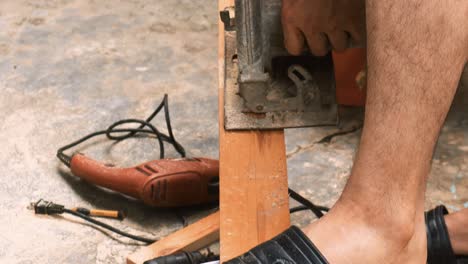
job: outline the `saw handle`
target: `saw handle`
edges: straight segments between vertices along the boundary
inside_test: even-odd
[[[82,154],[75,154],[71,159],[70,166],[72,174],[79,177],[88,182],[132,197],[141,200],[147,205],[159,207],[176,207],[207,203],[217,201],[219,197],[216,187],[218,180],[219,162],[217,160],[202,158],[163,159],[150,161],[131,168],[120,168],[109,165],[105,165]]]

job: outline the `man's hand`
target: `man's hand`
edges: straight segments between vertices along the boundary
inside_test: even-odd
[[[314,55],[321,56],[326,55],[332,47],[335,51],[342,51],[348,47],[350,43],[357,44],[363,44],[366,35],[365,22],[365,0],[283,0],[282,9],[282,21],[286,48],[292,55],[300,55],[306,48],[305,39],[310,50]]]

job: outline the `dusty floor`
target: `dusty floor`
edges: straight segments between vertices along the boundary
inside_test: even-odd
[[[156,238],[164,236],[181,227],[181,221],[173,212],[149,208],[119,195],[99,189],[82,182],[71,176],[55,157],[57,148],[89,132],[100,129],[119,119],[131,117],[144,118],[154,109],[165,93],[169,94],[171,113],[176,136],[192,155],[217,157],[217,13],[216,1],[134,0],[130,1],[60,0],[5,0],[0,2],[0,143],[0,167],[3,175],[0,179],[0,263],[123,263],[126,256],[139,247],[135,243],[94,229],[71,217],[38,217],[26,209],[29,202],[43,198],[70,206],[83,206],[97,208],[123,208],[128,210],[130,216],[123,222],[107,221],[130,232]],[[299,129],[287,131],[290,185],[317,203],[332,205],[340,193],[350,169],[359,133],[337,138],[327,145],[317,145],[312,143],[337,129]],[[427,208],[439,203],[446,203],[452,211],[468,206],[468,92],[460,91],[457,101],[441,136],[435,158],[428,188]],[[128,165],[159,157],[155,142],[148,139],[132,139],[118,144],[99,139],[79,150],[98,159]],[[301,225],[312,219],[309,213],[300,213],[292,217],[294,223]],[[192,221],[208,211],[186,210],[180,213]],[[173,151],[167,156],[177,156]]]

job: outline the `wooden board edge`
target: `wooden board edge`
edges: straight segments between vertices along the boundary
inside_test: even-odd
[[[220,213],[216,212],[182,229],[177,231],[158,241],[148,246],[143,247],[127,257],[127,264],[141,264],[145,261],[161,256],[172,254],[182,250],[193,251],[203,248],[219,240]]]
[[[273,237],[290,226],[289,205],[285,143],[283,130],[263,131],[225,131],[224,126],[224,86],[229,84],[230,79],[226,80],[225,57],[224,25],[219,21],[218,41],[219,47],[218,55],[219,85],[218,89],[219,99],[220,174],[220,216],[222,220],[220,224],[220,252],[221,262],[226,261],[243,253],[256,245]],[[223,10],[227,7],[235,5],[233,0],[219,0],[219,11]]]

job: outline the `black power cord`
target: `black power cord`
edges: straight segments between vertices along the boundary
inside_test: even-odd
[[[318,218],[320,218],[324,216],[324,212],[328,212],[329,208],[328,207],[316,205],[309,200],[302,196],[301,195],[290,188],[288,188],[289,196],[293,199],[302,204],[302,206],[295,207],[290,209],[290,213],[293,213],[305,210],[311,210],[314,215]]]
[[[124,119],[116,122],[111,125],[105,130],[94,132],[82,138],[62,147],[57,150],[57,156],[66,166],[70,167],[71,157],[63,152],[82,143],[96,136],[105,134],[108,139],[118,141],[126,139],[134,136],[138,133],[143,133],[151,135],[154,135],[158,142],[160,153],[160,159],[165,158],[165,153],[164,142],[167,142],[173,145],[175,149],[182,157],[186,156],[185,151],[181,144],[177,142],[172,131],[171,122],[169,112],[168,97],[166,93],[161,103],[149,117],[144,120],[136,119]],[[164,111],[168,135],[161,132],[154,126],[150,123],[152,120],[163,108]],[[138,128],[116,128],[119,126],[126,124],[133,124],[139,124]]]
[[[213,261],[219,260],[219,256],[212,253],[208,247],[208,253],[204,254],[199,251],[190,252],[184,251],[170,255],[162,256],[146,261],[142,264],[198,264]]]
[[[102,222],[82,213],[66,208],[62,205],[40,199],[40,200],[35,203],[31,203],[30,209],[33,209],[35,212],[35,214],[54,215],[59,215],[65,213],[70,214],[83,219],[96,225],[118,234],[125,237],[131,238],[131,239],[149,244],[157,241],[156,240],[130,234],[119,229]]]
[[[63,213],[67,213],[81,218],[98,226],[102,227],[120,235],[126,237],[131,238],[131,239],[149,244],[156,242],[158,240],[152,239],[151,239],[127,233],[98,220],[92,218],[88,216],[78,212],[73,211],[69,209],[65,208]]]
[[[118,141],[127,139],[134,136],[138,133],[142,133],[154,136],[158,142],[161,160],[165,157],[164,141],[172,144],[175,149],[182,157],[186,157],[186,152],[181,144],[177,142],[173,134],[169,112],[168,97],[166,93],[162,101],[149,117],[144,120],[136,119],[123,119],[112,124],[105,130],[93,132],[73,142],[62,147],[57,150],[57,156],[66,166],[70,167],[71,157],[63,152],[78,145],[90,139],[100,135],[105,135],[110,140]],[[83,219],[94,224],[126,237],[146,243],[154,243],[156,240],[133,235],[120,230],[105,223],[92,218],[85,214],[65,208],[63,206],[41,200],[34,205],[35,214],[60,214],[67,213]],[[167,131],[167,135],[158,130],[151,122],[162,110],[164,110]],[[138,124],[139,126],[135,128],[117,128],[125,124]]]
[[[301,206],[298,206],[290,208],[290,212],[291,214],[294,213],[303,211],[310,210],[310,208],[304,205],[299,205]],[[323,212],[328,212],[330,209],[328,207],[322,206],[317,206],[318,209]]]

